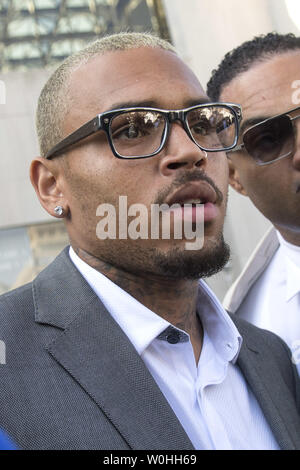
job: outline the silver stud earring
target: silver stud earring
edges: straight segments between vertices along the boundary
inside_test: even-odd
[[[204,157],[206,160],[208,156],[206,151],[202,151],[203,155],[204,153]]]
[[[62,216],[64,214],[64,210],[62,206],[56,206],[54,209],[55,214],[59,216]]]

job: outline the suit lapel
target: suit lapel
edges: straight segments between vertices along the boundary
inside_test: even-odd
[[[51,325],[56,328],[49,330],[47,350],[85,391],[113,424],[131,449],[172,449],[192,450],[193,446],[165,398],[131,343],[72,263],[66,249],[51,265],[39,275],[33,283],[33,295],[35,306],[36,322]],[[238,358],[238,365],[256,397],[280,447],[284,449],[300,448],[300,431],[293,403],[289,401],[290,391],[285,385],[279,369],[275,365],[270,350],[257,342],[248,343],[250,335],[244,323],[232,317],[242,335],[245,339]]]
[[[38,277],[34,283],[37,322],[55,325],[65,331],[57,330],[47,348],[56,361],[63,367],[97,404],[122,436],[131,449],[194,449],[190,441],[171,408],[140,357],[126,336],[76,269],[65,252],[48,268],[56,277],[43,274]],[[54,298],[50,303],[45,297],[50,291],[60,293],[63,288],[64,294]],[[72,282],[66,282],[71,277]]]
[[[257,345],[248,345],[246,339],[242,346],[237,363],[257,400],[274,435],[280,448],[284,450],[292,450],[300,448],[300,431],[298,419],[295,415],[295,404],[289,400],[291,392],[285,385],[279,369],[274,364],[274,359],[267,348],[262,352]],[[246,334],[243,335],[243,329],[239,323],[237,325],[240,332],[244,338],[248,338]]]

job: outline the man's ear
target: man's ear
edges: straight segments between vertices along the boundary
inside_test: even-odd
[[[228,158],[229,172],[229,184],[239,193],[245,196],[247,196],[247,193],[244,188],[240,181],[240,179],[238,171],[230,158]]]
[[[30,168],[30,176],[31,182],[35,190],[41,204],[46,211],[52,216],[59,217],[54,211],[55,207],[60,206],[64,209],[64,215],[70,211],[62,189],[59,167],[55,162],[39,157],[32,161]]]

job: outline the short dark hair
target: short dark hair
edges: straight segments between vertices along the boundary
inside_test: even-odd
[[[222,60],[217,69],[213,70],[212,75],[207,85],[207,95],[214,101],[218,101],[224,86],[232,81],[238,75],[249,70],[251,66],[270,58],[275,55],[300,49],[300,38],[291,33],[283,35],[273,32],[266,35],[262,35],[255,37],[251,40],[245,42],[241,45],[225,55],[224,59]]]

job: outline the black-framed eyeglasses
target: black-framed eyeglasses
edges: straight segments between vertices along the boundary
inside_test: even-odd
[[[144,107],[127,108],[117,109],[99,114],[93,119],[65,138],[51,149],[45,156],[49,159],[55,157],[63,153],[71,146],[101,130],[106,133],[110,147],[115,157],[125,159],[135,159],[152,157],[160,152],[166,143],[170,131],[171,123],[177,120],[181,122],[186,132],[193,142],[203,151],[210,152],[227,151],[231,149],[237,144],[239,125],[242,115],[240,105],[228,103],[208,103],[194,106],[180,110],[168,110]]]
[[[242,143],[230,151],[235,152],[245,149],[249,155],[253,158],[258,165],[267,165],[289,156],[294,153],[295,145],[295,136],[296,130],[293,121],[300,117],[300,106],[287,112],[267,119],[252,126],[245,131],[242,136]]]

